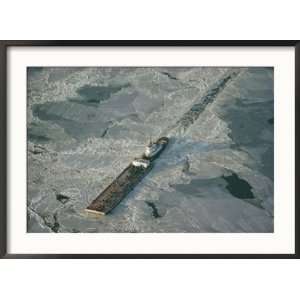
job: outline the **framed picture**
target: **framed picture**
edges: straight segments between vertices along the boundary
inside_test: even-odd
[[[299,170],[298,122],[300,46],[297,41],[2,41],[0,62],[1,124],[1,188],[0,249],[2,258],[299,258],[299,189],[296,181]]]

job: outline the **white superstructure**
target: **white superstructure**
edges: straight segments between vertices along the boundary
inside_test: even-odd
[[[148,168],[149,164],[150,166],[150,161],[145,159],[139,158],[134,160],[133,159],[132,165],[138,167]]]
[[[162,145],[157,143],[150,143],[146,148],[144,153],[146,157],[150,158],[157,154],[162,148]]]

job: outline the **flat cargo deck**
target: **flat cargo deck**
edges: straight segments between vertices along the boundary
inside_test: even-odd
[[[151,162],[147,169],[141,167],[137,167],[130,164],[101,194],[94,200],[91,203],[86,209],[86,211],[100,214],[104,215],[108,213],[117,205],[121,202],[121,201],[136,185],[152,168],[152,164]]]

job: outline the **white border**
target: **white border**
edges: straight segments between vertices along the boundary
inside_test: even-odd
[[[295,253],[295,211],[294,176],[295,122],[294,118],[295,106],[294,48],[284,47],[269,48],[265,47],[232,47],[136,48],[64,47],[13,47],[8,49],[8,189],[8,253],[45,253],[99,253],[195,253],[199,254],[206,253],[214,254],[239,253],[259,254],[268,253]],[[26,233],[26,70],[26,66],[274,66],[275,89],[274,126],[275,134],[275,212],[275,233],[262,234],[198,233],[188,234],[163,233],[145,234],[106,233],[100,234],[40,234]]]

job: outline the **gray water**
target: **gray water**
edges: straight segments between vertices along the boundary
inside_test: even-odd
[[[227,232],[273,232],[273,128],[274,124],[273,103],[273,68],[164,68],[29,68],[28,75],[28,232]],[[164,135],[170,137],[170,143],[151,171],[135,189],[108,215],[101,217],[85,214],[84,209],[130,162],[133,158],[141,154],[150,137],[154,139]]]

